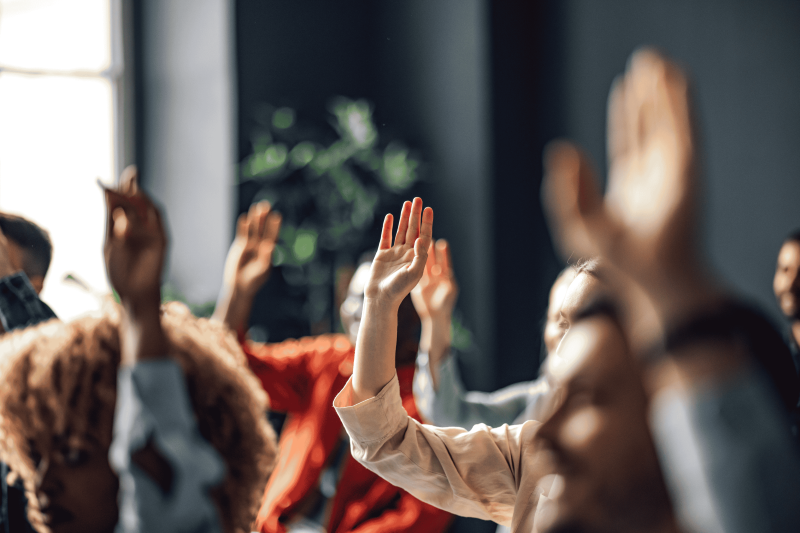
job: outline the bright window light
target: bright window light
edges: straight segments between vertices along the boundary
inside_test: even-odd
[[[102,248],[105,220],[103,197],[97,181],[114,184],[115,164],[115,114],[114,81],[111,76],[110,0],[0,0],[0,210],[25,216],[49,231],[54,247],[53,260],[45,282],[42,298],[62,319],[67,320],[98,308],[102,297],[110,293],[104,269]],[[85,288],[65,279],[69,276],[83,281]]]

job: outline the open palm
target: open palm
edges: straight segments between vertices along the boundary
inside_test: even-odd
[[[564,142],[553,143],[546,152],[547,178],[545,185],[546,206],[563,254],[583,256],[601,255],[644,284],[663,284],[664,280],[679,278],[696,263],[695,199],[697,182],[687,80],[681,70],[654,51],[646,49],[634,53],[625,74],[616,81],[609,96],[608,117],[609,172],[607,192],[604,197],[600,194],[591,164],[586,156],[574,145]]]
[[[432,237],[433,210],[429,207],[422,210],[422,200],[416,197],[413,202],[405,202],[401,212],[397,233],[393,245],[391,237],[393,218],[391,214],[387,215],[384,221],[379,248],[372,264],[369,277],[365,287],[365,297],[386,303],[398,305],[420,280],[424,270]]]
[[[272,263],[272,256],[279,233],[281,222],[281,215],[271,210],[269,202],[261,202],[250,207],[249,213],[240,215],[237,225],[237,233],[226,260],[224,279],[226,283],[245,294],[253,294],[261,288],[268,278]]]
[[[159,211],[145,193],[138,187],[135,167],[130,167],[124,171],[118,190],[105,189],[108,214],[106,239],[104,246],[104,254],[109,281],[124,302],[131,302],[139,299],[157,297],[160,291],[161,278],[166,248],[166,235]]]
[[[423,276],[411,293],[412,301],[417,312],[422,320],[446,317],[448,321],[452,314],[458,294],[458,286],[453,275],[450,256],[449,245],[444,239],[440,239],[436,242],[431,244]]]

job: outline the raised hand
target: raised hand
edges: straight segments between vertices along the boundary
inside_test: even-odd
[[[223,323],[233,330],[244,328],[249,319],[255,295],[267,280],[271,269],[272,256],[280,229],[281,217],[279,213],[272,211],[269,202],[261,202],[251,206],[248,213],[240,216],[237,225],[237,233],[226,260],[222,289],[212,319]]]
[[[104,251],[107,274],[112,287],[117,291],[124,309],[121,333],[121,351],[123,364],[133,364],[144,358],[162,357],[166,355],[166,342],[160,323],[160,287],[166,247],[166,237],[160,213],[153,203],[138,186],[136,167],[128,167],[123,172],[118,190],[104,189],[108,212],[106,237]]]
[[[243,214],[238,218],[236,236],[227,256],[224,273],[224,282],[229,286],[244,295],[253,295],[261,288],[268,278],[272,263],[272,255],[277,241],[281,223],[281,215],[273,210],[269,202],[263,201],[251,206],[247,214]]]
[[[449,324],[458,294],[459,289],[452,271],[449,246],[446,240],[440,239],[434,243],[432,241],[428,254],[428,259],[421,279],[411,293],[413,304],[422,321],[428,320],[437,321],[445,319]]]
[[[635,280],[648,293],[669,306],[674,304],[670,301],[708,292],[697,245],[696,208],[698,176],[687,78],[678,67],[654,51],[645,49],[633,53],[625,74],[613,84],[608,107],[608,134],[609,170],[607,191],[604,197],[600,194],[591,163],[577,147],[567,142],[557,142],[550,145],[545,154],[546,178],[543,192],[553,231],[565,256],[604,256],[615,266]]]
[[[416,286],[423,274],[432,240],[433,210],[428,207],[423,211],[422,200],[416,197],[413,202],[404,202],[394,243],[391,238],[393,219],[391,214],[387,215],[384,222],[378,251],[373,261],[365,287],[365,296],[356,349],[351,394],[353,403],[365,400],[376,395],[394,376],[395,351],[397,335],[398,308],[405,296]]]
[[[431,243],[423,276],[411,293],[412,302],[421,320],[421,330],[419,347],[420,351],[429,354],[430,371],[434,386],[438,388],[438,366],[449,352],[451,344],[451,328],[452,316],[458,294],[458,286],[453,275],[449,244],[443,239]]]
[[[166,236],[159,211],[145,193],[138,187],[136,167],[128,167],[123,172],[118,190],[105,189],[107,208],[107,227],[104,254],[109,281],[118,294],[123,304],[134,304],[145,299],[160,301],[160,287],[166,247]]]
[[[429,207],[422,211],[422,200],[416,197],[413,202],[405,202],[402,209],[394,244],[392,244],[391,233],[394,218],[391,214],[387,214],[384,221],[379,247],[372,265],[369,278],[365,286],[365,298],[397,306],[419,281],[423,274],[432,237],[433,210]]]

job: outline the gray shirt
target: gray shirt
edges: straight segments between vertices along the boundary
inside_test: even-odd
[[[456,359],[452,356],[447,357],[439,365],[438,371],[439,381],[438,388],[434,390],[428,354],[421,352],[417,359],[417,370],[414,377],[413,387],[416,404],[423,418],[437,426],[471,428],[477,424],[485,424],[491,427],[498,427],[504,424],[519,424],[527,420],[541,420],[550,388],[545,379],[541,377],[537,380],[517,383],[491,393],[475,392],[467,392],[459,375]]]

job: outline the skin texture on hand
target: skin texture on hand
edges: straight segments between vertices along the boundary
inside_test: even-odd
[[[166,343],[160,320],[160,286],[166,248],[166,237],[160,213],[151,200],[138,186],[136,167],[128,167],[123,172],[118,190],[104,189],[108,211],[106,237],[104,252],[107,274],[112,287],[118,292],[124,311],[120,328],[122,364],[132,365],[143,359],[165,357]]]
[[[272,211],[270,203],[264,201],[251,206],[247,214],[242,214],[238,219],[236,236],[227,255],[223,279],[223,285],[213,318],[228,325],[231,329],[236,330],[244,326],[249,318],[255,295],[268,279],[272,263],[272,255],[280,232],[281,214]]]
[[[402,209],[394,244],[391,237],[393,218],[392,214],[387,214],[383,225],[380,243],[365,286],[365,298],[361,324],[356,345],[352,387],[354,404],[373,397],[394,377],[394,365],[397,330],[397,313],[401,302],[421,279],[427,260],[432,237],[433,210],[429,207],[423,211],[422,199],[416,197],[413,202],[405,202]]]
[[[449,245],[443,238],[430,245],[428,257],[421,280],[411,292],[412,301],[421,321],[420,351],[428,353],[434,387],[438,386],[438,366],[449,351],[451,343],[451,321],[459,289],[453,274]]]

